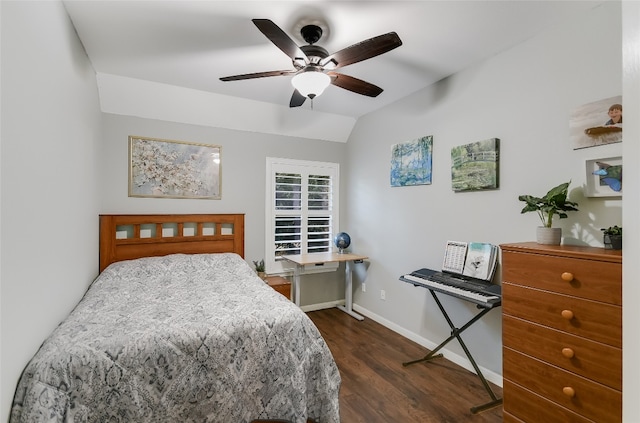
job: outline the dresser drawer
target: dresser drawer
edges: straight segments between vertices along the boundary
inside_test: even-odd
[[[536,288],[612,304],[621,305],[622,294],[621,288],[622,269],[620,263],[602,262],[573,258],[557,257],[541,254],[535,254],[507,251],[503,251],[502,257],[503,269],[503,281]]]
[[[521,420],[517,418],[511,414],[503,410],[503,418],[502,422],[505,423],[526,423]]]
[[[503,328],[502,337],[504,346],[562,368],[605,385],[616,390],[622,390],[622,353],[621,349],[535,324],[503,314]]]
[[[502,301],[503,313],[579,336],[620,348],[622,348],[622,308],[619,306],[597,302],[525,287],[504,282],[502,286],[503,303]]]
[[[525,356],[509,348],[503,348],[503,360],[505,368],[504,378],[520,386],[527,386],[527,389],[538,395],[594,421],[603,423],[610,422],[620,422],[622,411],[622,393],[618,391],[550,365],[539,360]]]
[[[565,422],[570,423],[593,423],[592,420],[585,418],[574,412],[558,405],[506,379],[503,381],[503,407],[505,412],[523,422],[532,423],[546,422],[553,423]]]

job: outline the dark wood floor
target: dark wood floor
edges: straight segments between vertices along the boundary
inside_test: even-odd
[[[393,423],[502,422],[502,410],[501,406],[476,414],[471,413],[470,408],[489,402],[491,398],[476,375],[442,358],[426,363],[418,363],[403,368],[402,362],[422,357],[430,351],[369,319],[359,322],[336,308],[307,313],[324,337],[338,365],[342,379],[340,395],[341,423],[365,422],[370,423]],[[494,393],[501,399],[502,389],[491,384]]]

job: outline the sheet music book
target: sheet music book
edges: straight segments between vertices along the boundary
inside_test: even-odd
[[[461,274],[463,273],[468,244],[467,242],[447,241],[447,245],[446,245],[442,270],[453,273]]]
[[[491,281],[496,269],[498,253],[498,247],[488,243],[451,241],[447,241],[442,269],[444,271],[487,281]]]

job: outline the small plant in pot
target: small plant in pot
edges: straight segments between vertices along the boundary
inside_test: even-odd
[[[264,280],[266,277],[264,260],[259,260],[261,261],[253,261],[255,268],[255,270],[260,278]]]
[[[604,249],[622,250],[622,228],[616,225],[608,228],[602,228],[603,233]]]
[[[561,245],[562,228],[552,228],[553,217],[557,215],[561,219],[569,217],[566,212],[571,211],[577,211],[578,204],[567,199],[569,186],[571,181],[561,184],[549,190],[545,196],[541,197],[537,197],[529,195],[521,195],[517,198],[527,204],[520,213],[537,212],[543,225],[537,228],[537,242],[540,244]]]

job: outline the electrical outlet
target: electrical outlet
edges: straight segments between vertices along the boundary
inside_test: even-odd
[[[366,284],[364,282],[361,284],[361,288],[362,292],[366,292]]]
[[[381,290],[380,293],[380,299],[382,300],[386,300],[386,294],[385,290]]]

